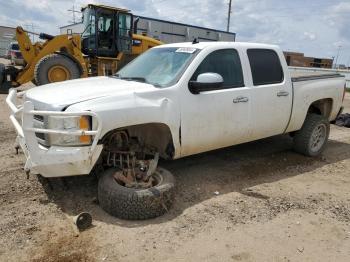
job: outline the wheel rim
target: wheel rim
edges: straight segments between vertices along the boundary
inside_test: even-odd
[[[327,129],[326,125],[324,124],[319,124],[313,131],[311,137],[310,144],[310,148],[312,152],[317,152],[321,149],[324,144],[326,139]]]
[[[60,65],[56,65],[52,67],[51,67],[48,72],[48,78],[49,82],[58,82],[68,80],[71,78],[71,75],[69,71],[66,67]]]

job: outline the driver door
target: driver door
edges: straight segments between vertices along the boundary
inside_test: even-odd
[[[114,34],[113,18],[113,14],[100,13],[98,17],[97,24],[97,40],[98,46],[97,55],[100,56],[107,57],[111,57],[116,56],[116,49],[113,36]]]
[[[191,80],[195,81],[200,73],[215,73],[219,74],[223,77],[224,83],[222,87],[216,88],[210,91],[205,91],[198,94],[193,94],[187,89],[182,93],[181,104],[181,156],[191,155],[248,141],[251,133],[250,116],[251,109],[250,96],[251,89],[244,86],[243,73],[239,53],[234,49],[223,49],[214,51],[206,56],[193,75]]]
[[[127,13],[122,13],[122,12],[118,14],[118,22],[117,20],[118,25],[117,27],[118,29],[116,33],[117,47],[118,51],[121,52],[127,53],[131,53],[132,43],[132,15]]]

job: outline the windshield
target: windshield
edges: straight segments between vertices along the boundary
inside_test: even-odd
[[[195,56],[197,49],[193,48],[182,48],[172,47],[170,48],[153,48],[138,57],[119,71],[116,76],[122,79],[138,81],[149,83],[159,87],[164,87],[176,82],[178,79],[181,73],[188,65],[193,57]]]
[[[94,10],[90,9],[91,8],[86,8],[83,12],[83,22],[84,30],[82,34],[84,38],[92,35],[95,35],[95,17]]]

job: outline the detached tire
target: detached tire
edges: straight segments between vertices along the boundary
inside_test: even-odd
[[[295,133],[294,140],[294,150],[299,153],[303,154],[307,156],[317,156],[322,153],[325,148],[326,144],[328,140],[330,129],[330,124],[327,118],[321,115],[313,114],[308,114],[303,125],[301,129]]]
[[[50,83],[80,78],[80,70],[77,64],[71,59],[63,55],[57,54],[51,54],[46,56],[39,60],[35,67],[34,72],[34,82],[38,85],[42,85]]]
[[[146,189],[142,189],[128,188],[121,185],[117,182],[113,176],[117,169],[112,168],[104,172],[99,180],[98,187],[98,199],[101,207],[108,213],[118,218],[132,220],[142,220],[160,216],[167,212],[172,205],[174,197],[174,177],[170,172],[162,168],[157,168],[157,169],[153,176],[159,179],[159,183],[154,187]]]

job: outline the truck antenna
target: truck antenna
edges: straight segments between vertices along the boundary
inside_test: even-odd
[[[192,44],[198,44],[199,42],[197,38],[194,38]]]

